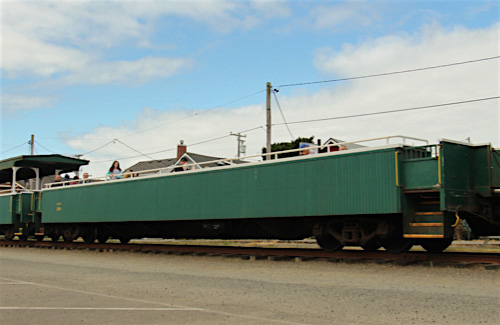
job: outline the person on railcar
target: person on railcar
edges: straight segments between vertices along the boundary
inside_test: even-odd
[[[89,176],[89,175],[86,171],[83,175],[83,181],[82,179],[81,183],[90,183]]]
[[[75,185],[79,184],[79,178],[78,176],[74,176],[73,179],[73,181],[68,184],[70,185]]]
[[[53,187],[57,187],[64,186],[64,184],[60,175],[56,173],[54,183],[50,186]]]
[[[318,153],[317,148],[313,148],[314,146],[314,144],[301,142],[299,146],[299,149],[304,149],[299,152],[301,156],[302,155],[316,154]]]
[[[83,179],[78,183],[81,184],[86,184],[95,182],[98,180],[88,178],[90,177],[89,173],[85,172],[83,175]]]
[[[191,168],[190,166],[186,166],[188,165],[188,161],[187,158],[183,157],[180,161],[179,164],[181,164],[172,171],[175,172],[179,172],[191,170]]]
[[[112,180],[117,179],[121,179],[122,177],[122,171],[120,167],[120,165],[118,161],[114,161],[110,168],[106,174],[106,179],[110,179]]]
[[[131,178],[140,176],[137,174],[139,173],[133,173],[135,172],[131,169],[129,169],[123,174],[123,178]]]
[[[337,151],[347,150],[347,147],[343,145],[339,146],[335,146],[331,147],[330,151],[332,152]]]

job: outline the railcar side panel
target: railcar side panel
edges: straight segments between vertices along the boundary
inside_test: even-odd
[[[44,223],[147,221],[193,220],[317,216],[384,214],[401,213],[401,188],[396,186],[395,159],[395,148],[383,150],[311,156],[304,159],[294,159],[229,168],[209,169],[193,172],[176,173],[160,177],[112,181],[80,186],[69,186],[44,191],[41,208]]]
[[[0,196],[0,225],[12,225],[13,222],[12,217],[12,211],[16,209],[15,203],[15,199],[16,195],[12,195],[8,194],[10,195],[4,195]]]
[[[468,146],[447,142],[442,142],[441,147],[443,189],[441,193],[442,207],[443,210],[454,211],[459,207],[473,211],[477,210],[477,201],[474,195],[479,194],[487,197],[491,196],[491,188],[492,184],[491,171],[490,150],[490,146]]]

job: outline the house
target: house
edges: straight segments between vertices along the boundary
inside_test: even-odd
[[[328,148],[327,146],[339,143],[341,143],[345,142],[345,141],[333,138],[329,138],[325,143],[324,142],[321,149],[320,147],[320,152],[325,152],[329,151],[330,152],[337,151],[341,148],[333,146]],[[344,145],[345,148],[349,150],[350,149],[356,149],[366,147],[364,146],[353,143],[349,143]]]
[[[135,164],[126,169],[126,171],[132,171],[135,173],[141,173],[141,172],[154,170],[155,173],[164,173],[168,173],[172,171],[174,167],[178,166],[181,159],[185,158],[188,162],[189,165],[193,165],[195,169],[199,169],[209,167],[219,167],[228,165],[245,163],[239,159],[230,160],[223,158],[203,155],[187,151],[187,146],[181,141],[177,148],[177,156],[173,158],[146,161],[142,161]]]

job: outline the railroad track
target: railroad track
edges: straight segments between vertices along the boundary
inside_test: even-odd
[[[197,255],[208,255],[234,257],[249,260],[265,259],[278,261],[283,260],[291,260],[300,261],[324,259],[330,262],[337,262],[352,263],[361,262],[392,263],[403,266],[415,264],[432,266],[445,265],[450,265],[457,267],[483,266],[490,270],[500,270],[500,253],[445,252],[437,254],[415,251],[404,253],[394,254],[384,251],[368,252],[360,250],[344,250],[333,252],[329,252],[318,249],[300,248],[277,248],[198,245],[149,244],[116,244],[112,243],[100,244],[96,243],[90,244],[76,242],[70,243],[46,241],[10,241],[4,240],[0,242],[0,247],[30,247],[50,249],[81,250],[93,250],[101,252],[126,251],[156,254]]]

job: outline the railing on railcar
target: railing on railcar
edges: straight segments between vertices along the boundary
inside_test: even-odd
[[[304,159],[311,155],[304,156],[300,156],[300,152],[304,151],[304,148],[286,150],[268,153],[264,153],[242,157],[225,158],[211,161],[189,164],[185,165],[193,169],[185,172],[191,172],[196,170],[200,171],[211,165],[217,164],[219,166],[209,168],[223,168],[232,167],[243,164],[237,163],[235,161],[243,161],[250,164],[252,159],[264,159],[261,161],[256,161],[252,163],[272,163],[278,160],[289,159],[291,158],[296,159],[302,157]],[[426,146],[411,148],[419,148],[432,147],[432,145],[428,145],[428,140],[418,138],[399,135],[394,135],[390,136],[371,138],[353,141],[348,141],[324,145],[310,146],[305,149],[312,150],[325,150],[328,152],[320,154],[340,154],[354,151],[352,149],[341,152],[340,147],[351,145],[358,145],[369,142],[385,142],[385,145],[394,145],[398,144],[407,145],[407,141],[415,141],[424,142]],[[71,180],[54,183],[48,183],[44,185],[46,189],[70,186],[87,185],[91,185],[102,183],[111,180],[105,176],[95,177],[77,181]],[[124,181],[135,180],[146,177],[156,177],[169,175],[179,165],[171,165],[173,166],[138,171],[133,173],[139,173],[138,177],[130,177],[112,180],[115,181]],[[297,156],[293,157],[280,158],[279,155],[286,154],[297,153]],[[400,139],[402,142],[394,143],[390,142],[395,139]],[[331,152],[329,148],[337,148],[336,151]],[[366,146],[365,150],[375,148]]]
[[[401,158],[403,161],[416,160],[431,158],[437,158],[439,155],[439,145],[435,144],[431,145],[419,146],[416,147],[412,146],[411,148],[405,148],[401,154]]]

